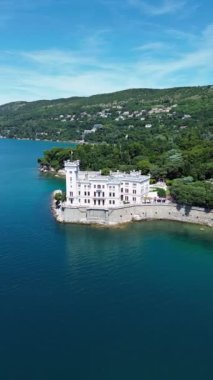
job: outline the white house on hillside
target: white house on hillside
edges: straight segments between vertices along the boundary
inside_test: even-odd
[[[90,172],[80,171],[79,167],[80,163],[79,161],[65,161],[66,183],[66,205],[76,207],[84,207],[92,209],[100,208],[108,209],[125,205],[135,205],[142,204],[149,192],[149,187],[150,177],[142,175],[139,171],[133,171],[129,174],[117,171],[118,172],[111,172],[110,175],[106,176],[101,175],[101,172]]]

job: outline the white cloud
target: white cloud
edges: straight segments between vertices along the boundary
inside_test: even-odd
[[[186,3],[185,1],[165,0],[158,4],[159,5],[154,5],[148,2],[143,1],[139,0],[129,0],[129,4],[139,9],[144,13],[151,16],[161,16],[167,14],[172,14],[184,8],[184,7]]]
[[[152,51],[164,49],[168,47],[164,42],[157,42],[159,41],[145,44],[138,46],[135,48],[133,49],[135,50],[144,52],[142,51]]]
[[[82,64],[84,59],[84,64],[90,64],[94,63],[94,61],[91,57],[87,58],[86,56],[83,56],[77,52],[69,51],[63,51],[56,49],[51,49],[47,50],[44,50],[28,52],[23,52],[19,55],[29,61],[43,65],[54,66],[58,66],[58,65],[62,66],[78,64],[80,63]]]
[[[213,47],[213,24],[211,24],[207,26],[204,30],[202,34],[202,39],[204,42],[204,43],[209,45]]]

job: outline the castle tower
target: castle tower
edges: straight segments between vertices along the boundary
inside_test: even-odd
[[[64,165],[66,174],[66,198],[67,204],[77,205],[78,185],[78,174],[79,170],[80,162],[79,160],[73,161],[68,161],[65,161]]]

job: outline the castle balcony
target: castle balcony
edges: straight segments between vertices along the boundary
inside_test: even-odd
[[[101,198],[105,198],[105,191],[101,189],[100,191],[99,189],[95,191],[93,197],[94,199]]]

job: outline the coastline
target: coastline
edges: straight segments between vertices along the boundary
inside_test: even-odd
[[[41,139],[24,138],[17,138],[19,137],[14,138],[4,137],[5,136],[0,136],[0,140],[7,140],[24,141],[30,141],[47,142],[58,143],[73,144],[77,145],[83,143],[77,140],[75,141],[69,140],[71,141],[63,140],[57,140]]]
[[[57,208],[54,198],[54,194],[60,190],[56,190],[51,197],[51,207],[53,215],[57,222],[67,224],[78,224],[97,225],[105,227],[117,227],[134,222],[161,220],[167,220],[206,226],[212,228],[213,226],[213,210],[207,210],[196,207],[181,206],[174,203],[164,204],[147,204],[132,206],[127,206],[110,209],[89,209],[82,207],[68,207],[64,205],[61,207]],[[94,210],[95,210],[95,217],[94,214]]]

